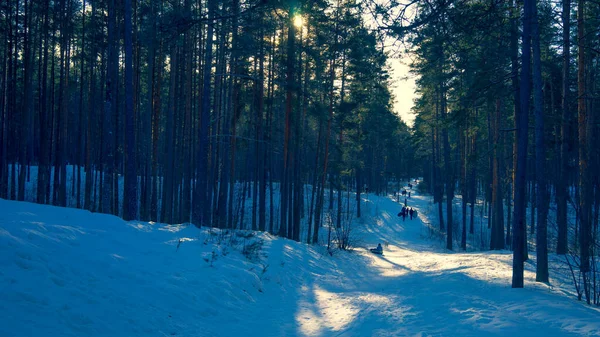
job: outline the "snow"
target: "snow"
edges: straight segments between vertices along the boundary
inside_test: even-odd
[[[568,275],[561,272],[560,257],[551,255],[551,285],[535,283],[534,255],[526,264],[525,289],[510,289],[512,255],[509,251],[491,252],[449,252],[436,236],[435,218],[430,198],[413,192],[408,205],[418,210],[418,219],[401,221],[396,215],[401,207],[390,197],[364,196],[364,218],[354,220],[355,234],[362,245],[351,252],[335,251],[331,256],[323,246],[302,244],[263,233],[201,229],[186,224],[173,226],[135,221],[125,222],[117,217],[80,210],[4,200],[0,199],[0,336],[368,336],[565,336],[600,335],[599,310],[576,301]],[[372,254],[367,250],[381,242],[384,246],[383,256]]]

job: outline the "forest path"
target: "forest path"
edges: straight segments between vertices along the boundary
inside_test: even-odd
[[[431,232],[428,226],[432,221],[427,211],[432,208],[430,196],[421,196],[413,189],[407,205],[418,210],[418,217],[410,220],[409,216],[404,220],[397,216],[402,206],[392,197],[375,197],[371,195],[364,210],[373,221],[364,221],[361,235],[367,248],[376,246],[378,242],[387,245],[382,256],[372,254],[366,249],[359,249],[359,255],[366,260],[366,264],[351,264],[345,274],[350,276],[336,289],[323,289],[324,296],[328,296],[329,301],[342,303],[347,317],[338,313],[328,325],[336,327],[339,332],[324,335],[341,336],[403,336],[407,335],[440,336],[495,336],[600,335],[600,327],[596,319],[597,311],[584,307],[573,299],[553,292],[548,286],[533,282],[535,275],[530,271],[526,271],[526,289],[511,289],[512,255],[507,251],[496,253],[457,253],[446,250],[428,236]]]
[[[361,247],[351,252],[336,251],[330,256],[323,245],[309,245],[263,233],[231,232],[177,225],[173,226],[135,221],[127,222],[113,216],[73,209],[4,200],[0,199],[0,336],[12,337],[33,336],[141,336],[220,336],[320,336],[553,336],[600,335],[599,310],[576,301],[568,289],[551,278],[552,286],[535,283],[532,263],[526,263],[525,289],[510,289],[512,255],[508,252],[459,253],[447,251],[427,225],[434,220],[430,197],[415,194],[407,202],[418,210],[418,218],[402,220],[396,217],[402,206],[390,198],[365,195],[363,218],[355,222],[356,233],[368,248],[387,241],[383,255],[376,255]]]

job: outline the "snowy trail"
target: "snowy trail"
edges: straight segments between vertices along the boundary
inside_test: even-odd
[[[597,321],[598,310],[583,306],[572,299],[552,293],[547,286],[533,282],[535,276],[530,270],[526,272],[526,289],[510,289],[512,255],[507,252],[498,254],[488,253],[452,253],[440,249],[424,238],[425,228],[424,221],[430,223],[426,213],[428,199],[417,195],[409,199],[409,206],[418,209],[419,219],[403,220],[396,216],[401,206],[390,199],[379,200],[379,222],[368,224],[365,232],[370,234],[369,242],[388,242],[389,246],[382,257],[365,252],[361,254],[370,259],[369,276],[356,281],[362,291],[354,292],[352,305],[365,308],[361,311],[362,317],[345,328],[341,335],[353,336],[357,330],[366,329],[374,336],[432,335],[437,336],[497,336],[600,335],[600,325]],[[375,299],[370,306],[365,306],[359,299],[365,296]]]
[[[137,222],[125,222],[115,217],[78,210],[0,200],[0,337],[75,336],[207,336],[507,336],[600,336],[599,311],[576,301],[564,288],[534,283],[533,265],[527,263],[525,289],[510,289],[512,255],[508,252],[490,253],[459,253],[445,251],[438,242],[429,238],[429,197],[413,195],[408,204],[418,210],[419,219],[401,221],[397,216],[401,206],[390,198],[369,196],[362,225],[356,225],[362,240],[369,248],[387,241],[383,256],[375,255],[362,248],[329,256],[322,247],[303,244],[265,234],[234,233],[227,236],[208,229],[199,230],[191,226],[174,226]],[[258,241],[257,255],[252,260],[239,251]]]

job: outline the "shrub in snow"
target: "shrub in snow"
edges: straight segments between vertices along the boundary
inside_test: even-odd
[[[257,240],[245,241],[244,244],[242,251],[242,254],[249,260],[255,262],[260,260],[260,253],[262,249],[264,243],[262,239],[255,239]]]
[[[330,234],[333,230],[333,242],[339,250],[349,250],[357,246],[358,240],[357,236],[355,234],[353,226],[353,212],[347,217],[342,216],[339,223],[341,225],[336,226],[337,221],[336,216],[333,212],[329,212],[326,218],[326,223],[329,228]],[[329,249],[331,255],[332,254],[331,249]],[[327,246],[330,248],[330,245]]]

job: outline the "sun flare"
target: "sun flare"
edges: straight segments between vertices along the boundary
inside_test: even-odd
[[[298,15],[295,15],[293,19],[293,23],[296,28],[302,28],[303,24],[303,20],[304,21],[301,15],[297,14]]]

